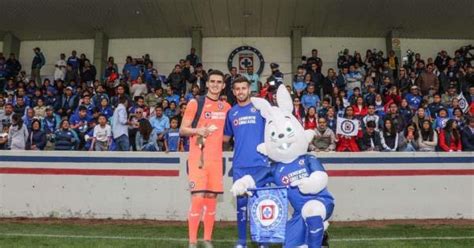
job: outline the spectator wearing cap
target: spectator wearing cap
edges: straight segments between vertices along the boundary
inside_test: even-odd
[[[462,151],[462,146],[461,135],[458,129],[456,120],[451,119],[446,122],[446,123],[445,127],[440,131],[439,140],[439,146],[442,151],[449,152],[455,152]]]
[[[417,80],[416,84],[420,87],[421,93],[423,95],[428,95],[431,87],[436,91],[434,92],[438,92],[439,88],[439,81],[437,76],[433,73],[434,69],[434,65],[432,64],[428,64],[427,69],[427,70],[421,73]]]
[[[417,86],[415,85],[410,88],[410,92],[405,95],[405,99],[407,100],[409,106],[413,111],[417,110],[420,106],[423,99],[421,95],[419,94],[419,90]]]
[[[474,116],[470,116],[468,120],[468,125],[467,125],[462,129],[461,134],[462,144],[464,152],[465,151],[474,151]]]
[[[39,87],[41,83],[41,69],[45,64],[46,63],[45,58],[39,47],[37,47],[33,49],[34,53],[34,56],[32,61],[31,70],[31,79],[35,80],[36,83]]]
[[[59,109],[58,112],[61,116],[70,116],[78,106],[79,99],[78,98],[73,92],[73,88],[71,86],[67,86],[65,90],[61,100],[61,104]]]
[[[191,65],[194,67],[199,63],[201,63],[199,56],[194,52],[196,52],[195,48],[191,48],[190,51],[190,55],[189,53],[186,57],[186,60],[190,61]]]
[[[46,134],[42,129],[41,125],[41,121],[38,119],[34,119],[32,122],[31,126],[31,130],[28,137],[26,145],[26,149],[29,150],[44,150],[45,146],[46,146],[47,140]]]
[[[437,133],[432,127],[431,121],[427,120],[429,119],[424,119],[419,127],[419,135],[418,137],[419,151],[428,152],[432,152],[436,151],[436,147],[438,146],[438,135]]]
[[[267,82],[269,82],[270,87],[269,91],[272,92],[276,90],[279,86],[279,85],[283,83],[284,77],[283,73],[280,72],[279,68],[279,64],[275,63],[271,63],[270,65],[271,71],[271,75],[268,79],[267,77]]]
[[[373,120],[369,120],[365,125],[365,129],[362,136],[358,141],[358,144],[361,151],[381,151],[382,149],[380,134],[377,128],[377,124],[378,123]]]
[[[336,137],[333,131],[327,126],[327,122],[326,118],[322,117],[318,118],[318,124],[316,129],[315,130],[315,135],[312,142],[310,143],[309,148],[310,151],[314,151],[318,152],[323,151],[325,152],[334,151],[336,147]]]

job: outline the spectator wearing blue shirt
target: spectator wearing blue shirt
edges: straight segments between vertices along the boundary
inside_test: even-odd
[[[170,124],[169,119],[165,114],[164,116],[164,111],[162,106],[158,105],[155,109],[155,113],[156,115],[150,119],[150,122],[152,126],[156,131],[158,136],[158,139],[161,140],[163,139],[164,132],[170,128]]]
[[[55,140],[54,149],[57,150],[75,150],[76,147],[78,143],[78,138],[76,133],[71,129],[70,128],[68,120],[65,119],[61,121],[60,125],[60,129],[56,130],[54,134],[54,142]]]
[[[164,136],[164,150],[167,152],[174,152],[183,151],[182,145],[180,137],[178,123],[178,119],[176,118],[172,118],[170,122],[170,129],[166,131],[166,133]]]
[[[141,69],[139,65],[137,65],[137,63],[136,59],[132,59],[132,64],[127,67],[126,75],[128,75],[128,77],[129,81],[133,81],[135,80],[139,77],[141,73]]]
[[[405,95],[405,98],[408,102],[409,107],[414,111],[418,109],[423,99],[421,95],[419,94],[419,90],[417,86],[415,85],[411,87],[410,92]]]
[[[172,100],[169,104],[169,107],[164,110],[165,115],[171,120],[172,118],[177,116],[179,114],[179,110],[177,108],[177,103],[173,101]]]
[[[91,118],[88,114],[87,108],[84,106],[80,106],[77,113],[72,115],[70,119],[71,129],[73,129],[78,135],[80,139],[79,149],[82,149],[84,145],[84,136],[86,132],[87,132],[89,127],[88,124],[91,119]]]
[[[67,60],[67,64],[70,64],[72,67],[73,71],[78,72],[79,68],[79,58],[77,57],[77,53],[74,49],[71,53],[71,55]]]
[[[313,91],[315,91],[315,87],[314,84],[309,84],[307,88],[307,92],[304,94],[303,95],[301,99],[303,107],[306,109],[307,109],[312,106],[316,108],[318,107],[320,100],[319,96]]]
[[[172,88],[168,87],[166,91],[167,95],[165,99],[169,102],[175,101],[173,102],[178,103],[180,99],[180,96],[174,93]]]

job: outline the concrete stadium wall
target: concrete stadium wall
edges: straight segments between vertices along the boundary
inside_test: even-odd
[[[290,38],[266,37],[251,37],[229,38],[222,37],[220,38],[203,38],[203,53],[202,60],[208,70],[209,68],[222,70],[224,72],[228,72],[227,61],[230,53],[236,48],[245,45],[251,46],[259,50],[263,55],[265,62],[265,68],[261,75],[261,81],[265,82],[266,78],[271,76],[270,63],[274,62],[279,64],[281,72],[290,74],[285,75],[285,82],[289,83],[291,80],[291,45]]]
[[[141,219],[178,220],[186,220],[189,198],[187,188],[186,153],[163,154],[151,153],[133,153],[36,152],[0,152],[0,217],[35,217]],[[332,220],[409,219],[445,218],[460,219],[474,219],[474,153],[464,153],[326,153],[316,154],[324,164],[330,176],[329,189],[336,198],[336,207]],[[224,180],[225,194],[219,198],[218,220],[235,220],[234,199],[228,191],[232,184],[230,173],[232,153],[226,153],[224,157],[225,175]]]
[[[3,41],[0,41],[0,52],[3,52]]]
[[[384,51],[384,55],[386,48],[385,38],[362,38],[340,37],[303,37],[302,42],[302,49],[303,55],[307,56],[307,57],[311,56],[311,49],[318,49],[318,53],[319,57],[323,60],[323,74],[325,74],[329,68],[333,68],[337,70],[337,63],[338,53],[346,48],[349,49],[351,55],[353,55],[354,51],[358,51],[364,59],[366,50],[371,49],[375,49]]]
[[[108,55],[113,56],[121,72],[127,56],[131,56],[134,58],[140,58],[147,53],[150,54],[151,58],[154,62],[154,67],[158,66],[159,74],[168,75],[172,70],[179,59],[184,59],[189,52],[191,47],[191,38],[150,38],[148,39],[113,39],[109,40],[109,48]]]
[[[52,77],[54,73],[55,68],[54,66],[59,59],[59,55],[62,53],[65,53],[67,59],[71,54],[71,50],[77,50],[77,57],[83,52],[92,62],[94,54],[94,39],[82,39],[80,40],[51,40],[29,41],[22,41],[20,44],[20,49],[19,60],[22,64],[22,67],[26,72],[28,76],[31,72],[31,64],[34,56],[33,49],[36,47],[40,47],[45,57],[46,61],[45,65],[41,71],[42,76],[48,77]]]

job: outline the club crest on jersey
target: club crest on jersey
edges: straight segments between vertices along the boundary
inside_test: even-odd
[[[281,179],[282,183],[285,185],[286,185],[290,184],[290,180],[287,176],[283,176]]]
[[[250,111],[253,113],[255,113],[257,111],[255,107],[251,107]]]
[[[298,164],[301,165],[301,166],[305,164],[305,163],[304,159],[300,159],[302,160],[299,160]]]
[[[222,102],[218,102],[218,110],[223,110],[224,108],[224,104]]]

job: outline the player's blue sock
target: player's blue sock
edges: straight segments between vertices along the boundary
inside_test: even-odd
[[[305,219],[307,225],[308,239],[308,248],[317,248],[321,247],[322,242],[324,233],[324,227],[322,218],[319,216],[312,216]]]
[[[237,197],[237,216],[238,236],[238,244],[244,245],[245,246],[246,245],[247,233],[247,208],[248,198],[246,197]]]

